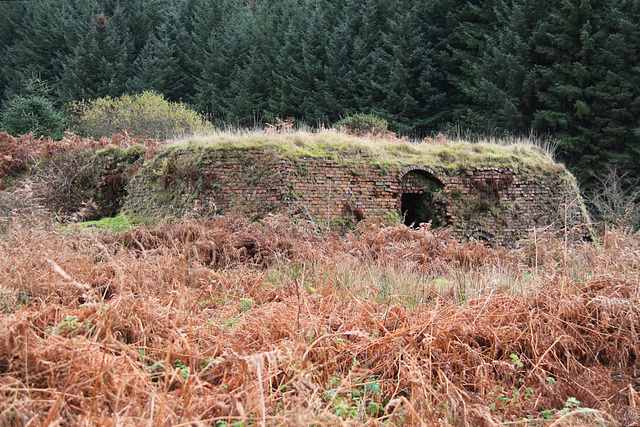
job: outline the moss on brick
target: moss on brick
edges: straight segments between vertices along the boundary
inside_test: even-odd
[[[113,145],[109,145],[104,148],[96,150],[86,159],[74,183],[77,188],[78,198],[83,201],[92,200],[98,207],[95,217],[111,217],[117,215],[122,206],[131,177],[143,163],[146,152],[146,148],[142,146],[133,146],[124,148]]]
[[[554,162],[550,155],[538,147],[522,144],[501,145],[484,143],[473,144],[463,141],[435,144],[360,139],[330,132],[318,134],[303,133],[280,135],[250,134],[237,136],[227,135],[187,140],[161,149],[139,169],[131,180],[123,208],[130,217],[146,222],[173,216],[223,214],[237,211],[255,219],[273,212],[286,211],[333,227],[353,225],[349,212],[361,210],[370,221],[398,221],[403,191],[433,192],[426,183],[423,190],[414,187],[433,178],[441,183],[443,191],[437,195],[439,217],[435,223],[451,227],[453,232],[463,238],[481,238],[495,244],[507,244],[527,235],[533,226],[562,222],[558,207],[567,198],[574,200],[571,210],[574,225],[586,218],[575,180],[562,165]],[[410,171],[415,171],[405,176],[413,181],[403,186],[401,179]],[[425,180],[417,179],[424,173]]]

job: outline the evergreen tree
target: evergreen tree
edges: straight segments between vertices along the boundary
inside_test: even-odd
[[[124,9],[116,8],[111,16],[102,14],[102,10],[94,10],[94,18],[90,26],[78,27],[79,44],[75,46],[72,53],[64,64],[60,93],[65,102],[82,99],[93,99],[107,96],[116,97],[131,90],[130,80],[135,59],[134,46],[127,25]]]
[[[196,66],[200,71],[196,84],[196,104],[199,110],[207,112],[210,117],[218,121],[231,121],[226,103],[228,97],[227,93],[235,75],[239,68],[238,61],[246,51],[246,46],[243,46],[240,37],[241,20],[243,16],[234,9],[232,2],[225,0],[203,0],[196,3],[191,23],[192,29],[193,51],[192,58],[195,58]]]
[[[389,17],[392,13],[392,4],[383,0],[360,0],[361,3],[355,2],[347,6],[345,13],[351,24],[350,32],[353,39],[353,48],[351,52],[348,70],[347,74],[350,80],[352,108],[360,112],[386,116],[386,110],[383,105],[384,97],[379,88],[379,83],[385,79],[385,71],[382,65],[383,60],[382,37],[388,30]]]
[[[11,1],[9,2],[5,1],[0,3],[0,13],[3,17],[3,24],[0,28],[0,50],[12,45],[18,36],[17,30],[25,24],[24,19],[23,19],[26,12],[26,6],[25,2],[19,1]]]
[[[63,24],[61,13],[64,5],[64,0],[35,1],[25,7],[25,14],[19,25],[15,27],[15,37],[12,44],[6,47],[0,67],[2,78],[6,86],[2,96],[6,98],[20,93],[27,81],[34,75],[38,75],[44,81],[50,82],[55,85],[62,69],[60,58],[67,54],[67,46],[64,42],[64,34],[67,29]]]
[[[288,115],[311,124],[332,122],[355,113],[372,113],[389,121],[391,129],[402,134],[422,136],[458,120],[463,128],[492,132],[526,133],[531,129],[560,139],[560,153],[580,179],[586,180],[590,169],[597,171],[609,164],[637,176],[640,167],[635,160],[640,153],[640,72],[640,3],[636,0],[399,0],[272,0],[259,2],[247,0],[144,0],[129,3],[118,0],[40,0],[31,2],[0,2],[5,25],[0,30],[0,97],[19,96],[24,83],[34,72],[53,87],[55,107],[74,99],[113,96],[150,89],[163,93],[169,100],[190,102],[219,120],[245,126]]]
[[[37,137],[46,136],[59,140],[63,137],[64,120],[60,112],[56,110],[50,98],[50,91],[48,87],[40,78],[34,76],[26,82],[22,94],[14,95],[3,103],[2,113],[0,117],[0,129],[4,130],[13,135],[19,135],[34,132]]]
[[[282,37],[283,31],[281,23],[286,17],[280,15],[289,11],[285,9],[279,9],[283,12],[276,13],[279,3],[274,5],[266,4],[250,4],[250,8],[238,11],[233,43],[230,47],[236,52],[231,58],[235,58],[232,79],[227,91],[224,106],[228,117],[242,126],[253,126],[261,124],[265,120],[271,120],[273,115],[269,107],[269,96],[274,92],[273,77],[273,69],[277,51],[281,45],[277,37]]]
[[[275,53],[273,72],[274,92],[269,94],[269,106],[273,114],[283,117],[296,117],[304,120],[311,124],[315,124],[322,120],[326,121],[325,100],[321,92],[326,89],[324,73],[324,65],[327,61],[326,48],[328,37],[323,9],[315,2],[307,1],[300,3],[288,1],[282,3],[281,7],[289,12],[280,16],[286,16],[286,20],[278,25],[285,28],[281,38],[277,42],[280,47]]]
[[[325,94],[327,89],[325,72],[325,66],[327,62],[326,45],[329,38],[322,9],[316,7],[308,16],[308,24],[303,38],[302,57],[298,72],[302,77],[303,83],[302,87],[303,93],[299,102],[299,108],[302,118],[310,125],[329,125],[330,106]]]
[[[283,117],[294,116],[299,117],[299,110],[298,106],[304,91],[303,87],[304,83],[300,74],[300,65],[302,61],[302,49],[300,36],[301,34],[300,29],[296,25],[296,17],[289,20],[283,35],[279,51],[273,64],[272,76],[274,83],[274,93],[268,94],[269,100],[269,108],[275,115]]]
[[[488,35],[500,29],[506,23],[499,20],[496,14],[504,7],[503,0],[479,1],[448,1],[450,10],[446,20],[448,29],[446,49],[449,54],[449,57],[442,57],[448,80],[455,89],[452,94],[452,101],[451,111],[454,119],[460,122],[464,128],[473,128],[478,131],[486,132],[485,120],[482,108],[474,103],[472,95],[475,90],[475,82],[469,80],[476,79],[476,68],[480,57],[488,48]]]
[[[172,17],[177,20],[172,24],[178,27],[183,27],[183,21],[180,14],[173,11],[185,0],[173,0],[169,2],[162,0],[143,0],[129,1],[115,0],[109,9],[103,9],[103,12],[108,16],[116,14],[120,10],[124,16],[123,31],[127,32],[132,44],[132,49],[134,57],[136,56],[143,50],[152,34],[158,30],[160,26],[167,23],[167,18]]]
[[[552,13],[546,31],[546,36],[538,48],[543,60],[538,69],[542,86],[538,96],[543,107],[535,114],[534,125],[537,130],[549,133],[560,139],[559,148],[562,155],[581,181],[590,181],[589,170],[600,171],[607,165],[615,166],[622,172],[631,172],[636,176],[640,170],[636,160],[640,143],[640,136],[637,131],[637,118],[640,111],[637,65],[640,58],[638,42],[639,32],[637,2],[584,0],[562,0],[559,8]]]
[[[394,131],[414,136],[426,134],[429,129],[437,126],[437,118],[444,101],[432,83],[438,80],[439,76],[431,55],[432,41],[427,39],[428,34],[423,27],[424,22],[421,16],[423,6],[422,2],[409,1],[402,10],[395,13],[390,20],[388,30],[382,37],[383,47],[380,51],[380,66],[384,69],[381,80],[376,83],[376,87],[384,96],[382,103],[385,109],[385,115]]]
[[[23,18],[26,13],[26,6],[24,2],[0,2],[0,16],[3,16],[3,25],[0,26],[0,57],[6,61],[10,60],[8,49],[19,39],[18,29],[25,25]],[[5,92],[9,79],[0,65],[0,100],[5,98]]]
[[[467,2],[463,0],[434,0],[415,7],[416,22],[423,36],[426,59],[425,66],[425,74],[422,78],[425,85],[420,88],[425,94],[422,103],[427,103],[434,107],[429,109],[430,114],[424,118],[425,124],[422,130],[443,128],[460,118],[461,105],[466,105],[468,97],[462,93],[457,84],[461,74],[460,58],[455,54],[457,48],[465,47],[460,40],[462,30],[460,26],[461,18],[459,14]]]
[[[197,72],[194,68],[190,55],[192,39],[184,23],[183,17],[175,3],[170,3],[166,8],[163,14],[163,19],[157,30],[153,32],[135,61],[135,75],[133,79],[132,86],[136,92],[151,90],[162,93],[171,101],[178,102],[183,100],[188,101],[193,101],[195,97],[195,88]]]
[[[484,37],[485,47],[475,56],[466,56],[462,58],[463,77],[458,81],[461,90],[469,99],[467,111],[462,114],[460,118],[466,126],[497,134],[504,132],[519,134],[525,134],[529,132],[535,111],[539,108],[536,96],[538,82],[535,70],[535,60],[536,39],[550,7],[546,2],[537,0],[522,0],[511,3],[504,1],[492,4],[493,9],[490,16],[485,19],[490,26],[477,35],[476,39]],[[479,42],[471,42],[472,46]]]
[[[325,107],[324,111],[330,122],[334,122],[345,116],[357,112],[353,101],[355,90],[352,86],[350,67],[351,53],[353,49],[353,39],[348,20],[337,21],[335,26],[330,29],[325,51],[326,61],[323,67],[324,80],[320,85],[323,95]],[[343,15],[343,10],[338,10],[334,15]]]

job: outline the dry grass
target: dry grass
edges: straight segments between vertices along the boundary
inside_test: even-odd
[[[0,239],[0,425],[37,425],[249,425],[453,425],[627,425],[640,423],[638,369],[638,281],[640,277],[640,238],[615,230],[606,230],[598,247],[588,244],[569,246],[547,232],[539,231],[517,251],[491,249],[476,243],[459,244],[443,231],[362,225],[355,233],[341,237],[322,233],[311,224],[294,224],[278,216],[256,223],[226,218],[136,228],[120,234],[102,230],[61,231],[13,224]]]
[[[189,147],[223,149],[246,149],[257,148],[275,151],[279,154],[295,158],[310,157],[340,158],[344,163],[367,155],[373,157],[372,161],[381,165],[394,165],[427,164],[433,167],[442,167],[452,171],[468,168],[474,165],[521,168],[559,174],[567,174],[564,166],[555,162],[551,151],[543,142],[533,138],[489,139],[473,142],[457,137],[449,139],[440,134],[436,140],[429,138],[422,141],[410,141],[404,138],[371,136],[358,137],[333,130],[320,129],[314,132],[298,131],[262,132],[258,131],[246,132],[235,131],[219,132],[207,135],[190,137],[174,143],[170,149]]]
[[[83,218],[83,210],[92,210],[92,206],[73,206],[77,201],[77,179],[82,169],[95,150],[109,146],[125,147],[144,146],[148,157],[152,156],[160,145],[159,141],[147,138],[132,137],[126,133],[98,139],[85,138],[69,133],[60,141],[55,141],[49,138],[36,138],[32,132],[15,138],[3,131],[0,135],[0,231],[4,230],[15,220],[22,221],[42,223],[49,217],[53,217],[79,220]],[[57,208],[58,212],[52,212],[53,207]]]
[[[146,138],[131,137],[126,133],[113,135],[109,137],[103,137],[98,140],[90,138],[82,138],[71,133],[66,133],[64,139],[57,141],[43,137],[37,138],[31,133],[15,137],[5,132],[0,132],[0,190],[5,188],[6,180],[27,170],[37,163],[48,160],[57,155],[82,152],[87,150],[105,147],[111,145],[122,147],[128,147],[134,145],[142,145],[149,149],[150,157],[160,144],[157,140]]]

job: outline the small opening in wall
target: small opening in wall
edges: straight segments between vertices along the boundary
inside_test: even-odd
[[[433,215],[430,208],[431,204],[426,194],[408,193],[404,193],[402,196],[402,205],[401,209],[404,223],[409,226],[413,225],[417,226],[422,222],[429,222],[429,218]]]
[[[430,221],[434,227],[445,225],[444,215],[445,209],[443,198],[444,194],[444,186],[439,180],[423,170],[413,170],[406,173],[402,180],[402,191],[400,203],[404,224],[408,226],[418,226],[422,223],[426,223]]]
[[[433,225],[439,225],[439,220],[435,204],[432,199],[430,194],[410,193],[402,193],[401,207],[401,211],[403,215],[403,221],[406,226],[419,226],[420,223],[425,223],[431,221]]]

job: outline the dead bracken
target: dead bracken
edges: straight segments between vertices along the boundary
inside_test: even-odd
[[[640,248],[638,237],[613,228],[605,230],[597,243],[572,244],[539,228],[517,249],[488,248],[476,242],[460,243],[442,229],[374,226],[362,220],[355,231],[339,237],[302,220],[297,224],[281,216],[269,216],[259,222],[220,217],[132,228],[122,232],[94,229],[62,230],[48,226],[23,226],[17,221],[6,226],[0,240],[0,425],[250,425],[500,425],[627,425],[640,423],[638,385],[638,291]]]

